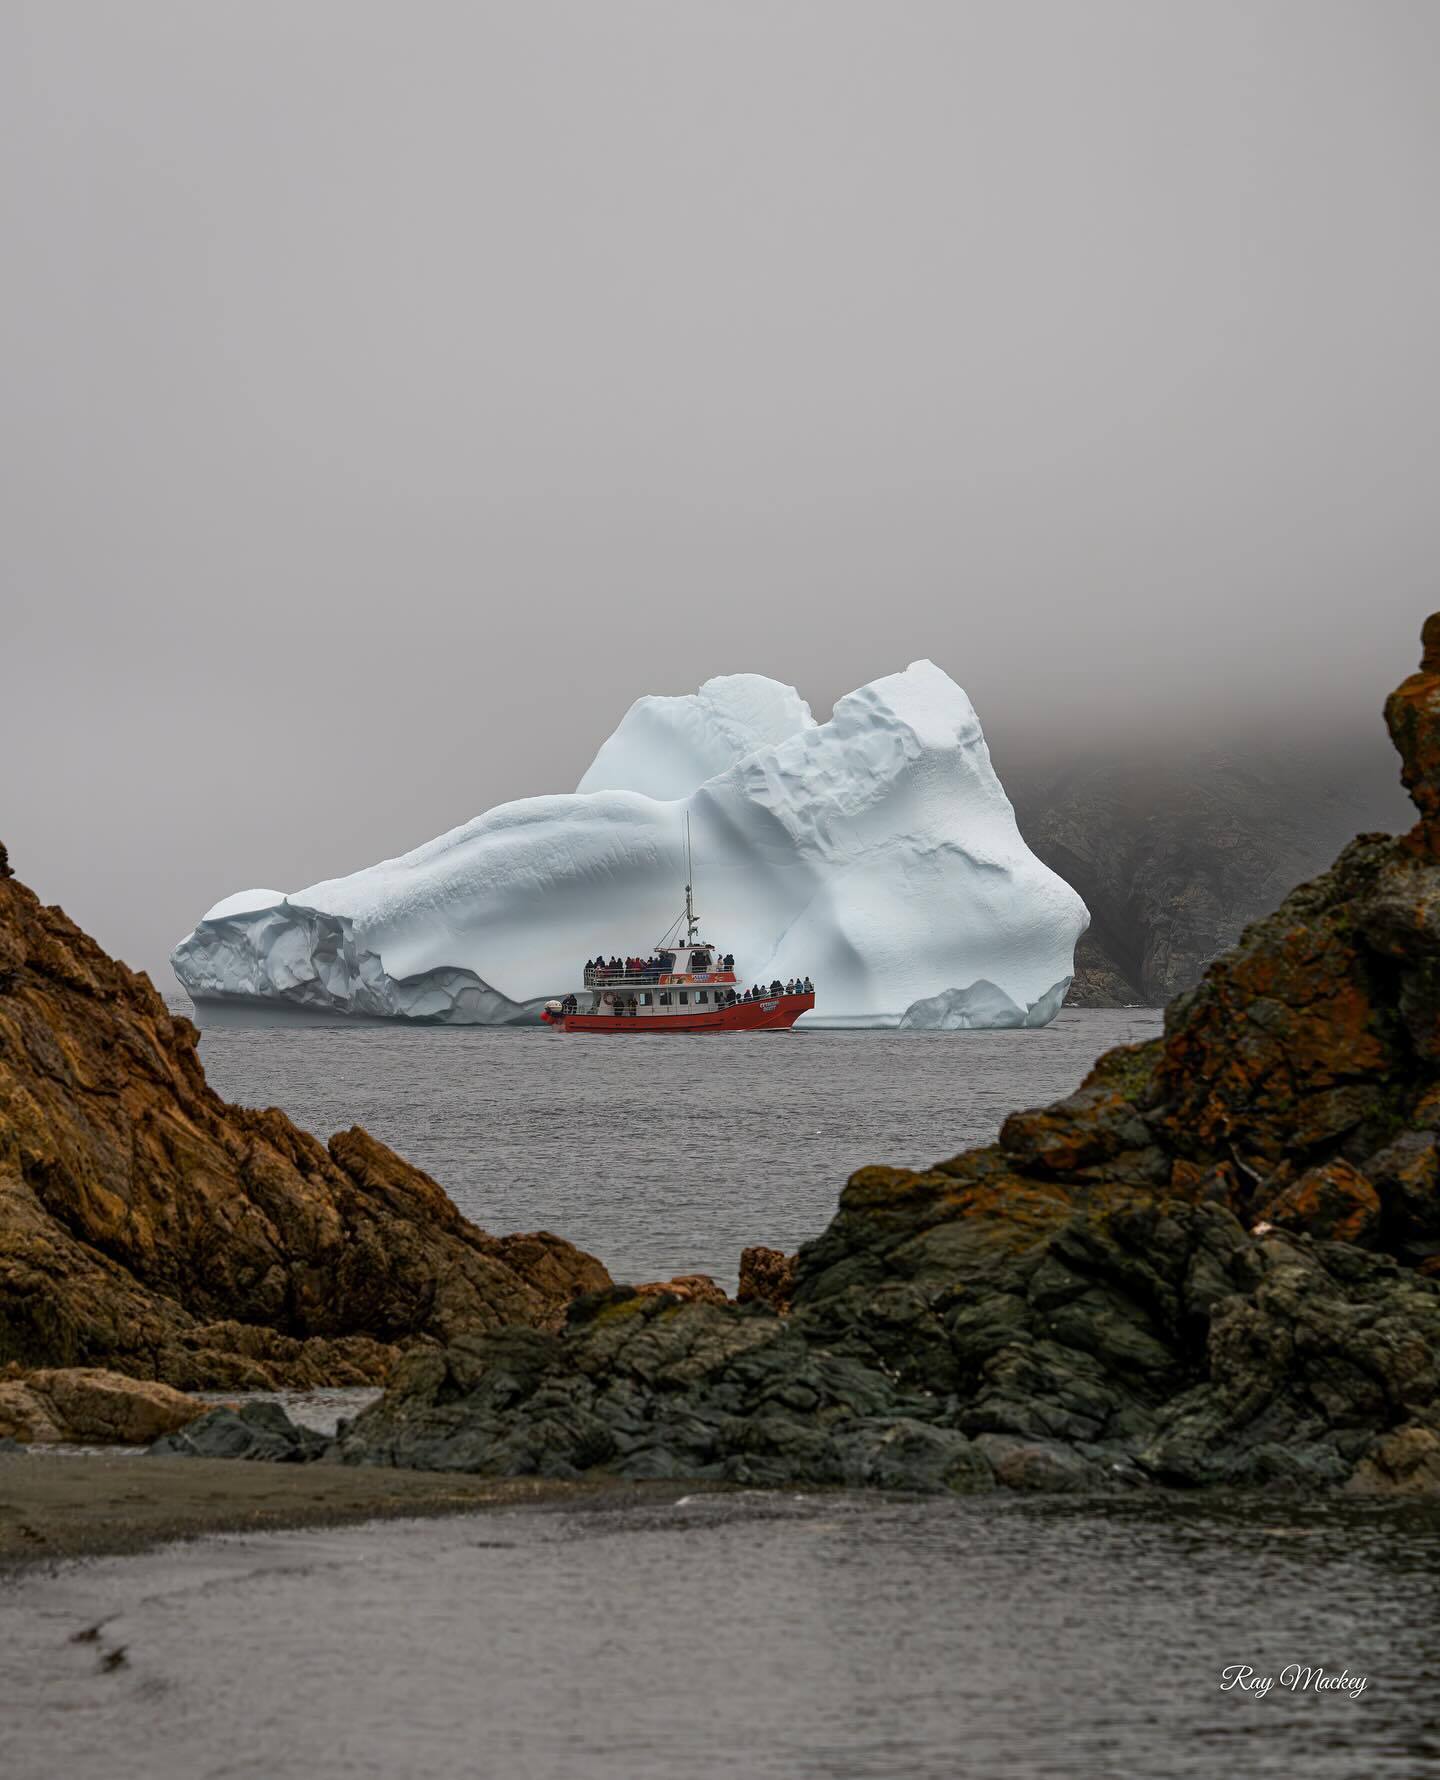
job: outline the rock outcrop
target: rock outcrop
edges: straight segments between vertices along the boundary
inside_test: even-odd
[[[664,1282],[646,1282],[630,1289],[639,1296],[666,1296],[682,1302],[704,1302],[724,1305],[731,1301],[711,1275],[696,1273],[675,1276]]]
[[[778,1313],[787,1313],[793,1300],[796,1284],[796,1258],[764,1245],[754,1245],[743,1250],[740,1257],[736,1301],[742,1303],[762,1301]]]
[[[171,1457],[234,1458],[273,1463],[308,1463],[326,1455],[331,1443],[325,1436],[295,1423],[278,1403],[257,1400],[236,1407],[220,1406],[192,1418],[186,1427],[160,1438],[150,1448],[150,1456]]]
[[[146,979],[112,960],[57,908],[42,906],[0,857],[0,1363],[53,1367],[98,1366],[187,1388],[243,1389],[378,1382],[387,1375],[398,1347],[415,1340],[444,1343],[469,1330],[557,1322],[573,1294],[609,1284],[599,1262],[549,1233],[495,1238],[466,1221],[436,1183],[357,1127],[321,1144],[277,1112],[229,1107],[206,1084],[191,1023],[171,1015]]]
[[[95,1369],[42,1369],[26,1375],[0,1379],[0,1434],[28,1444],[58,1443],[144,1445],[175,1432],[204,1412],[202,1403],[165,1384]]]
[[[798,1253],[791,1312],[778,1316],[759,1289],[730,1307],[615,1289],[578,1300],[562,1330],[489,1331],[404,1358],[388,1393],[342,1436],[333,1454],[352,1461],[568,1477],[599,1469],[625,1476],[961,1489],[1295,1484],[1416,1492],[1440,1486],[1440,616],[1426,624],[1424,667],[1393,696],[1386,713],[1421,820],[1405,837],[1362,835],[1325,874],[1295,891],[1168,1010],[1163,1039],[1107,1054],[1070,1098],[1008,1119],[997,1143],[919,1171],[869,1166],[850,1179],[830,1228]]]

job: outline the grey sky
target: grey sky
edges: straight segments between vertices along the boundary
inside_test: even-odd
[[[1375,750],[1380,698],[1415,655],[1419,618],[1440,600],[1440,231],[1440,9],[1426,0],[948,1],[509,0],[508,4],[11,0],[0,11],[0,338],[5,394],[0,471],[0,828],[22,877],[159,980],[166,949],[218,895],[256,882],[289,888],[405,848],[505,797],[570,787],[633,697],[748,668],[796,682],[821,715],[851,686],[929,654],[971,691],[1000,765],[1027,752],[1181,729],[1238,734],[1259,719]]]

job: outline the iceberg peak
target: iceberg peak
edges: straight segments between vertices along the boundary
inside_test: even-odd
[[[749,754],[815,725],[810,708],[794,688],[759,674],[746,673],[712,677],[694,693],[675,696],[647,695],[635,701],[580,780],[578,793],[628,789],[665,802],[684,797]]]

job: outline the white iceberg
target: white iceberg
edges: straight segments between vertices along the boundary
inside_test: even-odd
[[[1070,980],[1063,979],[1030,1005],[1020,1008],[1002,989],[982,978],[963,989],[953,988],[914,1003],[899,1017],[898,1026],[905,1030],[944,1031],[1042,1027],[1054,1019],[1063,1002]]]
[[[1089,920],[1079,896],[1025,847],[968,697],[943,671],[924,660],[844,696],[821,725],[793,689],[755,674],[717,677],[689,696],[641,698],[600,750],[575,793],[509,802],[396,859],[297,891],[248,890],[217,903],[171,954],[177,976],[196,1003],[473,1023],[533,1020],[546,999],[578,986],[583,961],[594,954],[648,954],[682,905],[686,816],[694,843],[696,900],[705,937],[734,954],[743,981],[811,976],[817,1003],[804,1025],[942,1027],[1044,1024],[1060,1007],[1072,973],[1074,944]]]

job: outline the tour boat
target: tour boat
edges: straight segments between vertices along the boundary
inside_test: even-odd
[[[740,985],[732,956],[699,939],[691,883],[685,885],[685,909],[646,960],[631,960],[618,969],[599,961],[585,967],[583,991],[549,1001],[541,1014],[542,1021],[564,1032],[644,1033],[723,1032],[787,1029],[816,1003],[811,983],[759,985],[760,993]],[[683,920],[685,939],[667,942]]]

